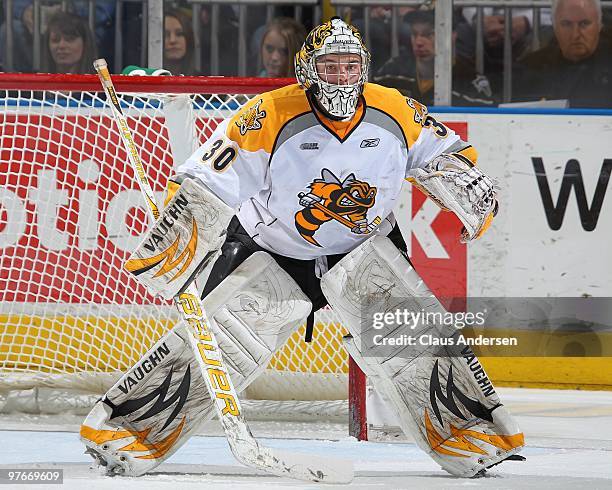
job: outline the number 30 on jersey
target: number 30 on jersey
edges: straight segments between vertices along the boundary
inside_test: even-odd
[[[208,151],[203,154],[201,158],[201,162],[208,165],[210,163],[213,169],[218,172],[222,172],[226,170],[236,158],[237,152],[235,148],[230,144],[224,146],[225,141],[221,138],[213,142]]]

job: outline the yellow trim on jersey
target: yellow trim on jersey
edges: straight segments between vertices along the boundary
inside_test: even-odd
[[[410,147],[417,141],[423,126],[419,121],[422,115],[420,111],[425,110],[423,106],[417,103],[415,108],[410,107],[405,96],[395,89],[385,87],[371,83],[365,83],[363,94],[368,107],[372,107],[380,110],[392,117],[400,126],[405,136],[409,147]]]
[[[316,111],[317,120],[329,130],[335,134],[340,140],[344,140],[351,132],[362,120],[364,116],[364,107],[361,102],[358,106],[354,115],[349,121],[338,121],[332,120],[323,116],[320,111]]]
[[[272,153],[276,137],[284,125],[290,120],[301,114],[311,112],[306,96],[305,91],[296,84],[294,84],[255,97],[250,101],[235,115],[231,118],[226,133],[227,137],[238,144],[241,149],[253,152],[260,150]]]
[[[455,152],[467,158],[475,165],[477,164],[478,154],[477,150],[473,147],[472,146],[468,146],[462,150]]]
[[[308,101],[305,91],[295,84],[253,97],[243,109],[231,118],[226,133],[227,137],[238,144],[241,149],[254,152],[262,149],[271,154],[278,133],[286,123],[297,116],[314,111]],[[409,146],[415,143],[422,129],[421,122],[425,107],[415,101],[414,108],[409,106],[404,96],[397,90],[366,82],[363,93],[367,106],[383,111],[395,120],[401,128]],[[363,108],[360,104],[354,117],[348,122],[328,120],[315,110],[320,123],[343,140],[361,121],[363,114]]]

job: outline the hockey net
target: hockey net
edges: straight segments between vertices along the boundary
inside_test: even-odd
[[[150,224],[114,121],[95,75],[26,75],[0,74],[0,250],[0,410],[16,410],[30,392],[39,400],[25,405],[26,411],[41,408],[40,397],[44,390],[52,394],[44,405],[51,410],[61,410],[79,394],[89,394],[96,399],[166,331],[179,319],[173,306],[151,296],[122,270],[122,263]],[[177,77],[116,77],[114,81],[153,189],[161,200],[171,170],[210,136],[217,124],[240,108],[251,96],[282,85],[280,80]],[[342,328],[328,309],[317,314],[314,343],[304,344],[304,326],[293,336],[271,362],[267,371],[245,394],[250,399],[283,400],[347,400],[348,357],[341,345]]]

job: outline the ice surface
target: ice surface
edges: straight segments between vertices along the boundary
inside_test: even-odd
[[[347,458],[354,460],[356,477],[350,488],[376,489],[423,488],[551,489],[580,488],[586,490],[612,488],[612,393],[602,392],[513,389],[498,389],[503,401],[517,417],[526,437],[528,447],[521,453],[527,457],[526,462],[506,462],[489,471],[489,477],[477,479],[458,479],[446,474],[410,441],[380,443],[359,442],[347,436],[344,424],[291,422],[252,422],[253,431],[266,445],[324,456]],[[323,486],[269,476],[241,465],[235,461],[215,421],[209,423],[181,449],[153,473],[136,479],[104,476],[90,468],[90,458],[85,455],[77,433],[81,417],[53,417],[5,415],[0,417],[0,467],[45,468],[64,468],[65,478],[62,489],[111,489],[122,488],[155,490],[165,488],[179,489],[202,488],[210,489],[251,488],[332,488],[331,484]],[[16,489],[28,487],[20,484]],[[31,488],[48,488],[37,485]]]

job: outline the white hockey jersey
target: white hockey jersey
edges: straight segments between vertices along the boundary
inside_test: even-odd
[[[312,106],[303,89],[296,84],[256,96],[237,114],[220,124],[205,144],[177,169],[177,175],[196,177],[228,205],[236,209],[239,221],[255,242],[265,249],[281,255],[299,259],[312,259],[325,255],[347,253],[374,233],[388,234],[395,222],[392,213],[409,169],[422,165],[441,153],[460,152],[475,162],[476,152],[451,130],[428,115],[425,107],[395,90],[366,83],[357,112],[350,122],[336,122],[323,117]]]

